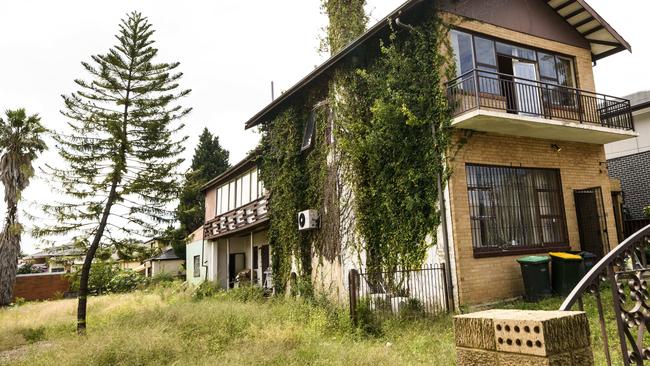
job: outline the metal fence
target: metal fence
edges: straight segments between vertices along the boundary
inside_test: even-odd
[[[419,269],[378,272],[360,272],[354,269],[349,272],[350,315],[355,322],[362,316],[371,316],[384,318],[396,316],[405,317],[424,317],[440,315],[449,311],[449,300],[447,294],[447,288],[444,264],[426,265]]]
[[[529,116],[560,120],[574,121],[579,123],[625,130],[634,130],[630,101],[624,99],[544,82],[516,77],[511,75],[480,70],[472,70],[448,83],[448,97],[452,105],[454,116],[473,110],[482,109],[502,111]]]

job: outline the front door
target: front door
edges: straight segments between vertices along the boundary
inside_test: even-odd
[[[598,256],[599,259],[603,257],[606,249],[609,249],[609,244],[606,220],[602,194],[602,190],[600,187],[592,188],[574,191],[576,210],[578,222],[578,227],[580,236],[581,250],[593,253]]]
[[[542,116],[542,108],[540,91],[540,87],[538,81],[537,69],[535,63],[513,60],[513,68],[515,88],[515,93],[517,100],[517,108],[520,115],[538,116]]]

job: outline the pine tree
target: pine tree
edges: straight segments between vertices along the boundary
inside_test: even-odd
[[[0,158],[0,180],[4,186],[4,199],[7,206],[7,212],[3,229],[0,235],[0,306],[8,305],[12,299],[12,293],[17,271],[17,260],[22,254],[20,247],[22,228],[17,216],[18,206],[23,190],[27,187],[34,172],[32,164],[38,154],[46,150],[46,145],[42,138],[46,130],[41,124],[38,115],[28,116],[23,108],[18,110],[6,112],[7,120],[0,119],[0,150],[3,154]]]
[[[180,228],[169,228],[164,236],[179,257],[184,258],[185,254],[186,237],[204,224],[205,214],[205,200],[201,189],[203,185],[229,168],[229,152],[220,145],[218,136],[212,135],[207,128],[204,128],[194,153],[190,170],[186,173],[184,183],[179,198],[179,203],[175,212],[177,219],[180,223]]]
[[[180,121],[192,109],[181,107],[176,100],[189,94],[190,90],[177,91],[182,74],[175,71],[180,63],[154,63],[158,52],[151,37],[154,31],[147,19],[137,12],[132,12],[119,24],[118,43],[105,54],[92,56],[92,62],[81,62],[92,81],[74,80],[81,90],[63,97],[64,107],[61,113],[68,119],[69,133],[56,135],[55,139],[63,167],[48,167],[46,171],[62,193],[67,197],[67,201],[44,205],[45,210],[57,223],[34,230],[39,236],[65,235],[88,246],[80,277],[77,332],[85,334],[89,271],[98,248],[118,243],[126,237],[146,237],[159,234],[161,225],[171,223],[174,214],[167,207],[177,196],[179,184],[178,168],[182,161],[179,157],[186,137],[176,138],[177,133],[184,127]]]
[[[220,145],[218,136],[213,136],[206,127],[200,136],[198,146],[196,147],[192,161],[191,170],[187,173],[185,182],[180,197],[180,202],[177,208],[177,215],[181,225],[187,229],[187,235],[195,230],[204,223],[205,203],[203,195],[200,189],[208,181],[222,173],[230,167],[229,160],[229,152]]]

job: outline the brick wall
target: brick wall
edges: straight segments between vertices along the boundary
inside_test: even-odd
[[[21,275],[17,276],[14,288],[14,298],[23,298],[29,301],[52,299],[59,295],[63,295],[70,290],[70,285],[64,274],[33,274],[31,275]]]
[[[650,151],[649,151],[608,160],[609,175],[613,178],[621,180],[621,186],[624,196],[624,205],[632,219],[644,219],[644,214],[643,209],[650,204]]]
[[[573,250],[580,250],[580,242],[573,194],[574,190],[602,186],[610,246],[614,246],[617,242],[611,194],[610,181],[604,165],[605,159],[604,147],[600,145],[547,140],[479,133],[474,133],[451,162],[452,175],[449,182],[451,195],[450,200],[453,228],[453,243],[455,247],[457,265],[456,274],[459,282],[458,287],[461,304],[476,304],[509,298],[522,295],[523,285],[519,264],[514,260],[522,255],[475,259],[473,253],[465,164],[470,163],[537,168],[552,168],[560,170],[569,242]],[[562,149],[560,153],[556,151],[550,144],[558,144]]]

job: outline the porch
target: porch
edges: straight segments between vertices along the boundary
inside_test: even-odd
[[[637,136],[634,130],[633,119],[629,100],[498,72],[473,69],[448,83],[448,96],[452,109],[453,116],[452,127],[517,136],[599,144],[603,144],[622,140]]]

